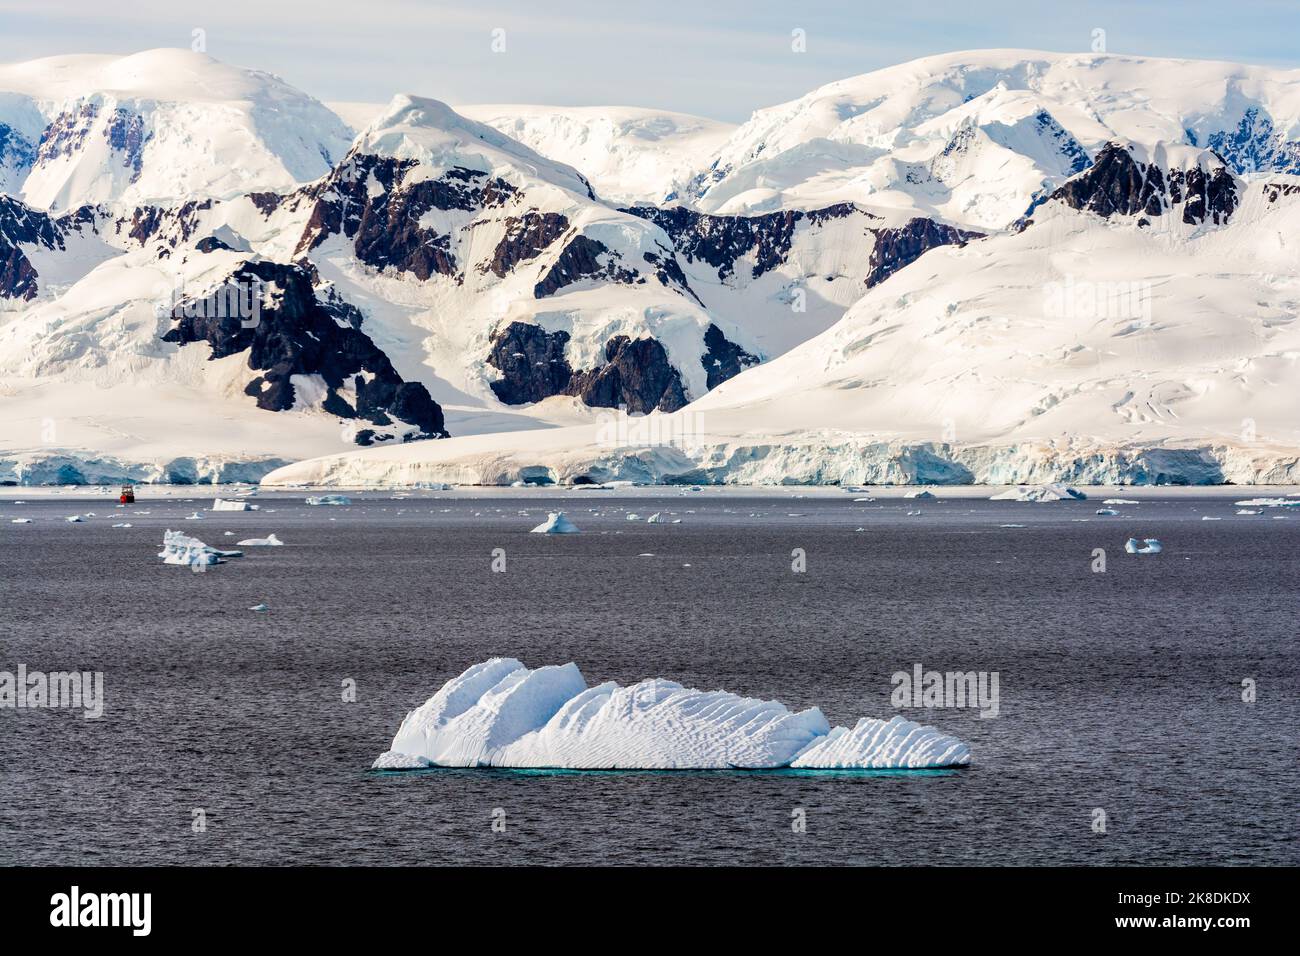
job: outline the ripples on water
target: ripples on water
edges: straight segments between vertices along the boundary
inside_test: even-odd
[[[1119,508],[1129,517],[1095,517],[1098,502],[875,501],[667,491],[660,498],[572,492],[562,501],[583,535],[528,535],[555,502],[529,495],[359,496],[351,508],[306,508],[299,498],[260,498],[263,511],[180,519],[208,501],[145,500],[123,514],[109,503],[0,496],[0,669],[104,670],[107,715],[91,722],[70,711],[0,711],[0,863],[486,864],[490,863],[1297,864],[1297,591],[1300,515],[1235,517],[1231,498],[1181,498]],[[589,682],[657,677],[823,709],[833,724],[892,714],[890,674],[921,662],[927,669],[999,671],[1000,716],[982,720],[975,709],[901,712],[968,740],[976,763],[960,772],[565,772],[437,770],[395,775],[368,770],[407,712],[471,662],[510,655],[531,666],[576,660]],[[180,528],[217,547],[274,531],[288,543],[198,574],[157,562],[164,527]],[[1125,556],[1129,535],[1161,537],[1162,556]],[[682,518],[678,525],[626,521],[623,511]],[[1094,547],[1107,548],[1108,573],[1089,572]],[[490,573],[491,550],[506,548],[508,572]],[[808,573],[791,573],[791,549],[806,549]],[[1241,702],[1241,680],[1257,680],[1258,702]],[[1093,833],[1093,808],[1106,810],[1107,834]],[[807,833],[791,831],[793,809],[806,811]],[[208,832],[192,833],[193,809],[204,809]],[[357,682],[357,703],[341,702],[346,679]],[[506,832],[491,831],[496,808],[506,811]],[[80,525],[62,521],[75,511],[98,513]]]

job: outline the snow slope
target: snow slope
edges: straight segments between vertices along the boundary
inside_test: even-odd
[[[0,188],[13,193],[21,177],[21,196],[32,206],[60,211],[108,201],[132,205],[231,196],[251,191],[286,189],[322,175],[346,150],[350,137],[341,120],[320,103],[270,74],[225,65],[204,54],[172,49],[157,49],[129,56],[87,55],[55,57],[0,67],[0,125],[20,133],[32,158],[24,178],[5,170],[4,147],[0,145]]]
[[[459,113],[486,124],[533,148],[540,154],[583,170],[602,199],[621,205],[640,203],[661,204],[675,199],[673,185],[708,159],[736,129],[735,125],[686,114],[627,107],[558,107],[523,105],[468,105],[455,107]]]
[[[897,717],[888,722],[864,719],[852,730],[831,728],[818,708],[793,713],[778,702],[745,698],[722,691],[702,692],[663,679],[648,679],[625,688],[611,681],[589,688],[575,664],[528,669],[516,660],[496,658],[467,668],[404,719],[389,750],[375,761],[378,768],[434,766],[463,767],[536,767],[593,769],[766,769],[782,767],[919,769],[968,765],[970,750],[963,742]]]
[[[1227,63],[1097,54],[1061,54],[1019,50],[964,51],[929,57],[825,85],[792,102],[757,111],[680,190],[703,210],[727,212],[813,206],[843,201],[911,210],[974,228],[1008,226],[1037,197],[1077,170],[1077,161],[1113,139],[1141,144],[1182,143],[1219,149],[1239,173],[1300,171],[1300,73]]]

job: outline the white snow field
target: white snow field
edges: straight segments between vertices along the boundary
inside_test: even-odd
[[[962,766],[971,763],[970,749],[959,740],[897,717],[887,721],[863,719],[852,729],[830,726],[817,707],[794,713],[778,702],[745,698],[722,691],[702,692],[663,679],[648,679],[627,687],[609,681],[590,688],[574,663],[530,669],[513,659],[496,658],[474,665],[445,684],[427,702],[406,715],[389,749],[372,765],[379,770],[427,766],[604,769],[764,769],[787,767],[851,769],[918,769]]]
[[[1243,119],[1275,150],[1285,150],[1300,115],[1300,72],[1219,62],[1101,54],[1066,54],[1027,50],[978,50],[936,55],[827,84],[791,102],[756,111],[681,190],[706,212],[732,212],[815,207],[842,200],[940,218],[980,229],[1002,229],[1023,214],[1030,199],[1058,185],[1111,140],[1149,145],[1186,142],[1190,131],[1203,146],[1216,135],[1236,130]],[[1264,168],[1263,153],[1245,158]]]

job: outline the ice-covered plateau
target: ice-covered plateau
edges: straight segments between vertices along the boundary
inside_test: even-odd
[[[724,691],[703,692],[664,679],[650,679],[625,687],[611,681],[590,687],[574,663],[530,669],[513,659],[495,658],[472,666],[443,685],[427,702],[406,715],[388,751],[374,761],[375,769],[412,769],[430,766],[598,769],[923,769],[964,766],[971,762],[969,747],[960,740],[898,717],[887,720],[863,718],[853,728],[831,727],[817,707],[792,713],[782,703],[741,697]]]

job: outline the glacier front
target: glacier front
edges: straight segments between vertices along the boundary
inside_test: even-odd
[[[374,770],[430,766],[595,769],[771,769],[788,767],[834,769],[928,769],[970,764],[970,748],[958,739],[897,716],[889,720],[862,718],[854,728],[832,727],[817,707],[793,713],[779,702],[748,698],[722,691],[701,691],[655,677],[626,687],[610,681],[589,688],[575,663],[531,669],[514,659],[496,658],[474,665],[442,686],[427,702],[406,715],[388,751],[374,761]]]

